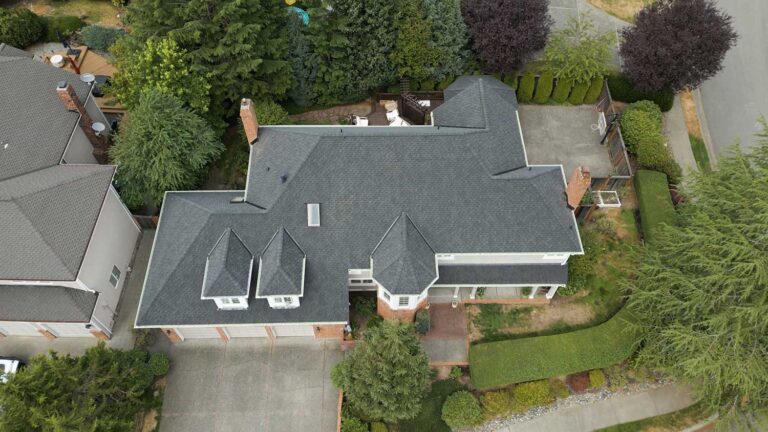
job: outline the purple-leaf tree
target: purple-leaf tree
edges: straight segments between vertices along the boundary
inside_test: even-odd
[[[624,62],[623,67],[625,75],[640,89],[646,91],[654,91],[668,88],[675,90],[696,88],[705,80],[717,74],[722,69],[722,62],[728,50],[735,45],[738,36],[731,24],[731,17],[717,8],[712,0],[658,0],[640,11],[636,18],[635,25],[622,30],[623,41],[620,50]]]
[[[510,1],[488,0],[462,0],[462,12],[469,31],[472,49],[486,72],[509,73],[519,70],[526,60],[535,52],[544,48],[553,21],[548,12],[548,0],[518,0]]]

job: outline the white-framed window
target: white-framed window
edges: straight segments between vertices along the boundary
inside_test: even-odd
[[[353,285],[370,285],[374,283],[372,279],[351,279],[350,278],[349,283]]]
[[[239,298],[233,298],[231,299],[232,303],[232,304],[237,305],[241,304],[241,302]]]
[[[283,300],[286,305],[290,305],[293,304],[293,298],[291,297],[284,297]]]
[[[115,266],[113,266],[109,279],[109,283],[114,287],[116,287],[119,281],[121,275],[121,271]]]
[[[386,291],[382,291],[382,294],[385,300],[390,301],[391,297]]]
[[[281,297],[274,297],[273,300],[274,303],[277,304],[283,304],[283,298]]]
[[[320,227],[320,203],[307,203],[307,225],[310,227]]]
[[[410,301],[410,297],[408,296],[399,296],[398,303],[399,306],[409,306]]]
[[[225,298],[221,298],[221,303],[225,305],[229,305],[233,303],[232,302],[230,298],[223,297]]]

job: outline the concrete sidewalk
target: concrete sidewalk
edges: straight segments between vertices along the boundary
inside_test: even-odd
[[[676,95],[672,109],[664,114],[664,134],[667,140],[667,144],[675,159],[681,167],[684,174],[693,170],[698,170],[698,166],[693,154],[681,102],[679,95]]]
[[[616,395],[595,403],[587,405],[574,406],[551,412],[531,421],[519,423],[499,429],[495,432],[586,432],[618,424],[636,421],[646,418],[658,416],[683,409],[693,404],[692,400],[687,389],[677,385],[668,385],[642,392],[628,395]]]

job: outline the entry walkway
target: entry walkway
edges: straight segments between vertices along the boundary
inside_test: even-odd
[[[429,310],[431,322],[430,331],[421,338],[422,347],[430,359],[430,364],[442,366],[449,365],[468,365],[468,345],[466,316],[464,306],[459,304],[455,309],[449,304],[432,304]]]
[[[592,404],[574,406],[553,411],[545,414],[533,420],[519,423],[497,429],[496,432],[586,432],[611,426],[657,416],[684,409],[694,403],[687,389],[681,386],[672,384],[629,395],[616,395]]]

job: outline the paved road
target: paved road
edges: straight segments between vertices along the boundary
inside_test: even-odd
[[[717,0],[718,5],[732,16],[734,27],[740,36],[737,46],[731,49],[725,60],[723,70],[715,77],[704,83],[701,88],[703,110],[713,146],[716,151],[721,151],[731,145],[738,139],[743,145],[754,145],[755,139],[753,134],[760,129],[756,119],[760,114],[768,115],[768,52],[765,45],[768,35],[768,1],[730,0]]]

